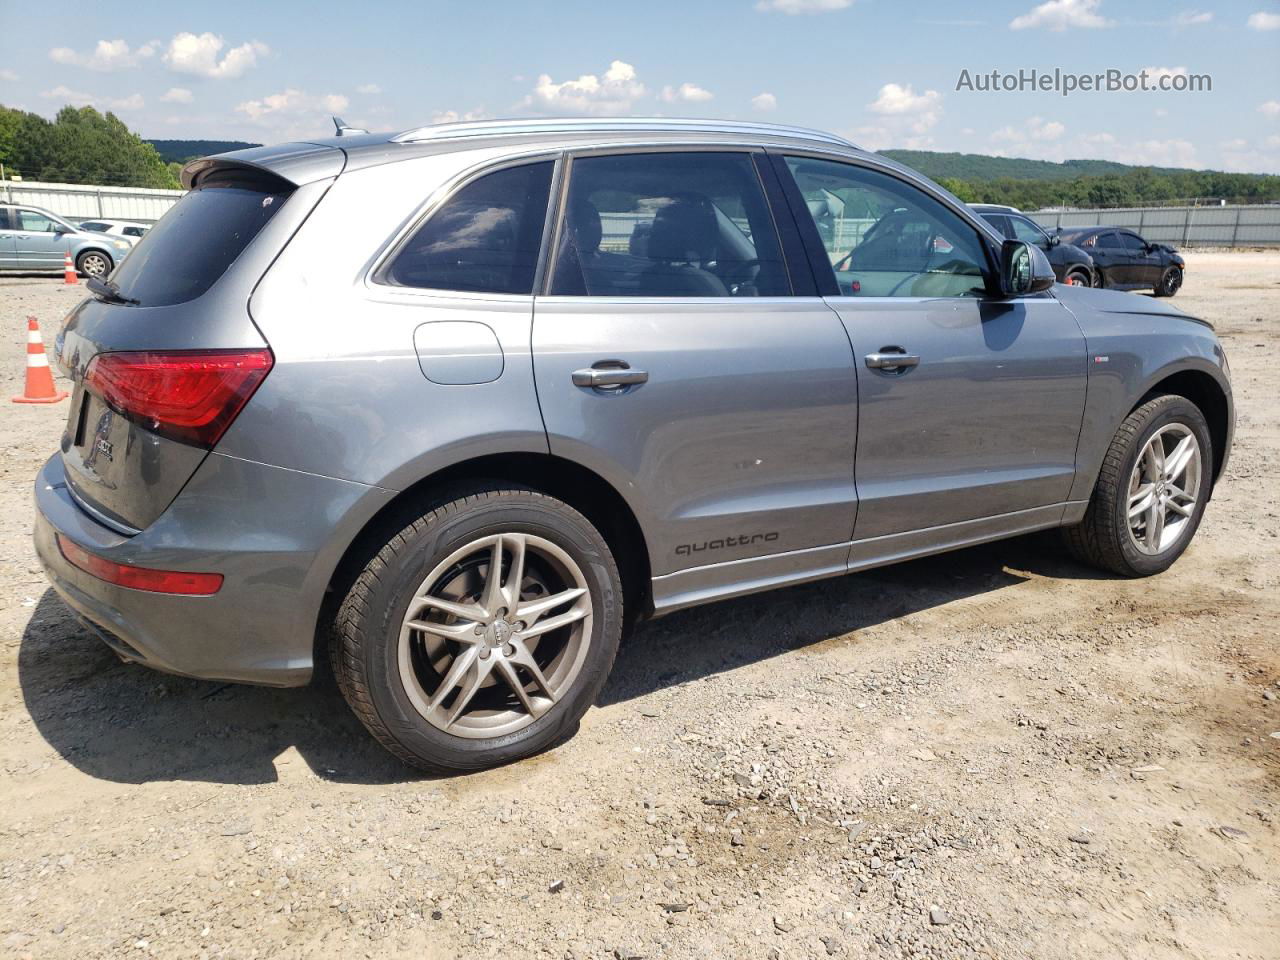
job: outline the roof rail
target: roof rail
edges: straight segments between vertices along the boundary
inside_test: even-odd
[[[761,122],[673,118],[622,117],[618,118],[562,118],[502,119],[435,124],[408,130],[391,137],[391,142],[408,143],[460,138],[567,133],[619,132],[691,132],[745,134],[797,138],[850,147],[857,146],[844,138],[818,130]]]

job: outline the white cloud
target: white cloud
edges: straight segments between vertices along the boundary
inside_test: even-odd
[[[172,71],[219,79],[239,77],[256,64],[259,57],[267,55],[270,51],[266,45],[255,40],[230,49],[219,59],[224,43],[223,37],[208,32],[198,35],[183,31],[173,37],[164,56],[164,60]]]
[[[373,95],[382,93],[380,86],[375,83],[366,83],[356,87],[356,92],[367,95]]]
[[[904,86],[894,83],[889,83],[881,87],[877,100],[867,106],[869,110],[880,114],[893,115],[926,112],[937,108],[941,96],[933,89],[917,95],[910,84]]]
[[[1280,100],[1270,100],[1261,104],[1257,107],[1257,111],[1267,116],[1275,117],[1280,115]]]
[[[753,109],[763,112],[770,112],[776,109],[777,105],[777,99],[774,94],[767,92],[763,92],[750,99]]]
[[[1149,75],[1149,82],[1153,84],[1158,83],[1161,77],[1186,77],[1189,73],[1188,68],[1184,66],[1166,67],[1149,66],[1142,69]]]
[[[1280,14],[1259,11],[1253,14],[1248,18],[1247,22],[1248,28],[1258,31],[1267,31],[1280,30]]]
[[[160,101],[174,103],[191,103],[193,99],[193,95],[191,91],[187,89],[178,87],[171,87],[166,93],[161,96]]]
[[[679,102],[704,102],[713,99],[713,93],[693,83],[686,82],[677,87],[665,86],[659,95],[661,100],[668,103]]]
[[[296,117],[312,115],[327,115],[343,112],[350,103],[346,96],[338,94],[328,94],[320,96],[312,96],[298,89],[288,88],[283,92],[244,102],[234,108],[255,123],[265,123],[281,117]]]
[[[1047,121],[1040,117],[1030,117],[1022,127],[1006,126],[995,131],[991,136],[992,141],[1024,146],[1034,142],[1041,143],[1058,141],[1065,132],[1066,128],[1064,124],[1058,121]]]
[[[432,124],[453,123],[463,121],[470,121],[486,119],[487,115],[481,108],[461,113],[454,110],[447,110],[435,113],[432,118]]]
[[[0,69],[0,80],[7,82],[17,82],[19,79],[19,75],[11,69],[4,68],[6,69]]]
[[[615,59],[602,77],[586,74],[575,79],[557,83],[547,74],[540,75],[532,93],[523,100],[520,106],[553,112],[580,114],[613,114],[629,112],[634,101],[645,95],[645,87],[639,80],[633,65]]]
[[[145,105],[145,101],[141,94],[136,93],[124,98],[101,97],[93,94],[76,91],[63,85],[59,85],[40,94],[43,98],[58,100],[73,106],[92,106],[109,110],[141,110]]]
[[[757,10],[763,12],[779,12],[791,15],[828,12],[848,8],[855,0],[759,0],[756,5]]]
[[[1037,28],[1044,28],[1055,31],[1061,31],[1071,28],[1099,28],[1111,26],[1113,22],[1104,18],[1098,11],[1102,0],[1047,0],[1026,13],[1017,17],[1010,22],[1009,27],[1014,30]]]
[[[1205,12],[1194,10],[1180,12],[1174,19],[1175,25],[1186,26],[1201,25],[1211,22],[1214,16],[1212,12]]]
[[[141,61],[155,55],[155,46],[149,43],[132,50],[124,39],[115,40],[99,40],[93,50],[89,53],[81,54],[68,47],[56,47],[49,51],[50,59],[60,64],[77,66],[101,72],[107,72],[131,68],[139,66]]]

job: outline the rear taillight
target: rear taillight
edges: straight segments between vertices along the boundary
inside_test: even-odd
[[[120,564],[89,552],[61,534],[56,534],[57,545],[64,558],[75,567],[96,578],[112,584],[143,591],[192,596],[205,596],[217,593],[223,582],[223,575],[215,573],[195,573],[180,571],[167,571]]]
[[[272,368],[273,358],[270,349],[241,350],[103,353],[93,358],[85,374],[85,387],[99,394],[109,406],[122,415],[156,433],[177,441],[208,448],[213,447]]]

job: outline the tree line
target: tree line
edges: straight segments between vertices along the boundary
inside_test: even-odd
[[[17,173],[24,179],[50,182],[177,189],[179,164],[166,164],[153,145],[142,140],[111,112],[103,114],[91,107],[63,107],[52,122],[37,114],[0,106],[0,164],[4,165],[6,177]]]

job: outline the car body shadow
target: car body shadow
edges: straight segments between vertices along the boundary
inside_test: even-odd
[[[255,784],[278,781],[277,758],[293,747],[316,776],[336,782],[382,784],[422,779],[423,774],[405,767],[384,751],[356,720],[331,681],[296,689],[275,689],[181,678],[122,663],[72,615],[51,589],[38,602],[24,631],[17,662],[24,702],[39,733],[67,761],[89,776],[125,784],[163,780]],[[1028,579],[1010,568],[1071,577],[1100,576],[1068,562],[1034,536],[713,604],[643,623],[625,642],[598,703],[610,706],[671,686],[765,660],[909,614],[1016,585]]]

